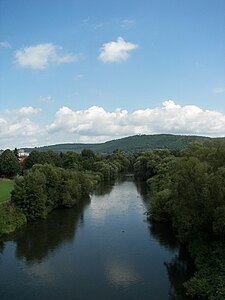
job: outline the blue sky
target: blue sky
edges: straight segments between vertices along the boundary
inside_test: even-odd
[[[134,134],[172,133],[177,134],[192,134],[214,136],[225,136],[225,0],[134,0],[106,1],[94,0],[41,0],[37,1],[25,0],[0,0],[0,148],[31,146],[68,142],[99,142]]]

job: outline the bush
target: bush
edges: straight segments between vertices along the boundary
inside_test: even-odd
[[[26,218],[24,214],[17,208],[13,205],[8,205],[10,204],[5,205],[1,204],[3,205],[0,205],[0,236],[11,233],[26,223]]]

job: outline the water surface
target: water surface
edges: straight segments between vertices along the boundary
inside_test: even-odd
[[[130,177],[115,183],[102,186],[93,194],[89,200],[84,200],[80,205],[70,209],[55,210],[46,220],[33,224],[29,224],[26,228],[4,243],[0,244],[0,299],[4,300],[17,299],[77,299],[92,300],[121,299],[136,300],[149,299],[188,299],[183,295],[182,284],[183,280],[188,277],[188,266],[185,255],[181,251],[168,226],[162,225],[150,225],[146,220],[146,214],[145,191],[141,185],[136,185]]]

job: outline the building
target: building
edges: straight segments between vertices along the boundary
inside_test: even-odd
[[[29,153],[24,151],[24,149],[19,149],[18,152],[18,158],[20,163],[22,163],[25,159],[25,158],[29,156]]]

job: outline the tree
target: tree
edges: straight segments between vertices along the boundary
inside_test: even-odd
[[[64,154],[62,154],[62,161],[63,167],[67,169],[71,169],[76,170],[76,171],[80,169],[80,155],[73,151],[69,151]]]
[[[90,176],[69,170],[61,168],[48,164],[40,165],[42,164],[36,164],[30,169],[26,171],[23,177],[16,180],[14,189],[11,198],[14,204],[19,207],[26,216],[28,220],[35,220],[40,218],[44,218],[54,209],[61,206],[70,207],[72,206],[84,196],[87,196],[93,186],[93,182]]]
[[[19,159],[19,153],[17,148],[15,148],[13,152],[17,159],[18,161]]]
[[[12,191],[12,195],[11,199],[16,206],[20,208],[23,213],[24,213],[28,220],[34,220],[47,217],[46,203],[47,199],[46,192],[46,179],[43,173],[38,170],[34,170],[26,173],[24,177],[17,180],[16,181],[14,190]]]
[[[90,149],[83,149],[81,153],[82,158],[88,158],[86,159],[90,158],[94,158],[95,157],[95,153]]]
[[[4,151],[0,157],[0,175],[4,177],[8,177],[10,178],[15,176],[19,173],[20,169],[20,165],[15,155],[11,150],[8,149]]]
[[[46,159],[44,154],[45,153],[41,152],[34,150],[34,152],[33,150],[25,160],[23,164],[24,169],[28,169],[32,168],[33,165],[38,164],[42,164],[46,163]]]

